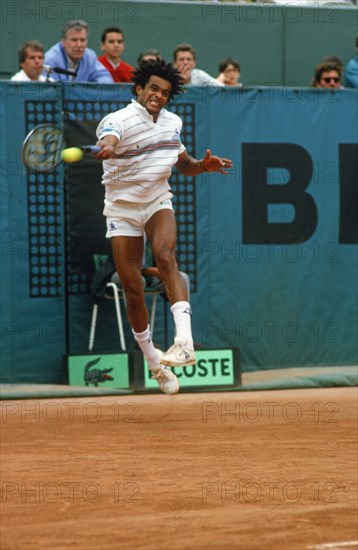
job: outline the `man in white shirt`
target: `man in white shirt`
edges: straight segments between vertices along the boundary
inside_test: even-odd
[[[18,52],[18,63],[21,70],[10,79],[13,81],[19,81],[28,82],[32,81],[39,82],[45,82],[47,79],[45,75],[41,74],[43,72],[44,58],[44,48],[38,41],[32,40],[24,43],[20,48]]]
[[[191,327],[191,310],[184,281],[180,275],[175,255],[176,239],[176,224],[171,199],[173,195],[168,181],[174,164],[181,173],[190,176],[197,176],[205,171],[227,173],[226,168],[232,167],[232,161],[212,155],[209,149],[202,160],[196,160],[189,155],[180,139],[182,120],[175,114],[168,111],[164,108],[169,100],[182,91],[183,82],[179,72],[171,65],[162,60],[142,62],[134,71],[132,91],[137,99],[125,108],[108,115],[101,121],[97,129],[98,145],[102,147],[96,158],[103,160],[104,173],[102,182],[106,189],[104,214],[107,218],[107,237],[111,238],[114,260],[126,296],[127,314],[135,337],[159,386],[165,393],[174,394],[179,390],[178,380],[170,368],[194,364],[195,357]],[[148,312],[145,304],[141,273],[144,248],[144,233],[151,243],[156,265],[167,290],[175,325],[175,342],[164,355],[154,347],[148,323]]]
[[[204,71],[196,68],[196,57],[194,48],[189,44],[184,43],[177,45],[173,53],[173,63],[182,76],[185,85],[204,86],[212,85],[213,86],[223,86],[216,79]]]

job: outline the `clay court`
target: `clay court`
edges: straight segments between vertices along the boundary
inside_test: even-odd
[[[157,394],[2,401],[1,441],[2,479],[1,546],[2,550],[69,549],[91,550],[144,549],[239,549],[246,550],[353,549],[358,547],[357,516],[357,387],[338,387],[318,389],[216,393],[192,393],[169,396]]]

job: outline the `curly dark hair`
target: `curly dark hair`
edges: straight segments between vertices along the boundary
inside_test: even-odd
[[[171,84],[171,89],[169,97],[171,100],[176,95],[183,92],[183,87],[184,81],[179,72],[171,63],[167,63],[162,59],[155,60],[149,60],[141,62],[139,66],[134,69],[131,81],[134,83],[131,90],[134,95],[137,96],[136,87],[138,85],[144,88],[151,76],[157,76],[167,81]]]

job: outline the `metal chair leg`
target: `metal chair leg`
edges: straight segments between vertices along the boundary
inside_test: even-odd
[[[159,295],[156,293],[153,294],[152,303],[150,321],[150,323],[152,338],[154,334],[155,317],[156,313],[157,296]]]
[[[91,351],[93,348],[95,336],[98,310],[98,305],[94,303],[93,307],[91,323],[91,328],[90,333],[88,350]]]
[[[124,293],[118,287],[115,282],[109,282],[106,286],[112,289],[115,306],[120,344],[122,351],[126,351],[126,346],[125,339],[123,322],[120,304],[120,298],[123,298],[124,303],[124,307],[126,310],[126,305]],[[98,312],[98,304],[94,304],[93,307],[90,332],[88,350],[92,351],[94,345]],[[148,292],[145,294],[152,294],[152,301],[150,317],[150,324],[152,336],[153,336],[154,332],[156,311],[158,292]]]
[[[111,287],[113,289],[113,293],[115,304],[119,336],[121,347],[123,351],[126,351],[126,346],[125,341],[123,324],[120,306],[120,302],[119,293],[120,291],[115,283],[109,282],[111,283],[107,283],[107,287]]]

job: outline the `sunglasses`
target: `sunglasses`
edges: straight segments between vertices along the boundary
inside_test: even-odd
[[[335,81],[333,82],[337,83],[341,80],[340,79],[339,77],[326,77],[322,79],[325,83],[330,83],[328,82]]]

